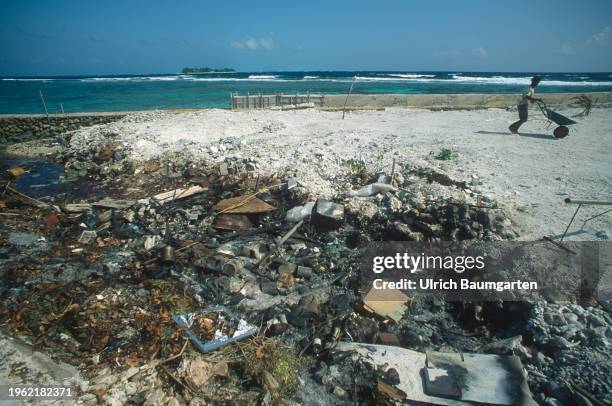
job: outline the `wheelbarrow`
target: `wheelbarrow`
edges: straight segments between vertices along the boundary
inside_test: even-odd
[[[551,122],[557,124],[557,127],[553,131],[553,136],[560,139],[564,138],[569,134],[569,130],[568,126],[571,125],[576,124],[577,122],[554,111],[547,107],[545,103],[540,100],[536,100],[535,102],[541,110],[543,115],[549,120],[548,125],[550,126]]]

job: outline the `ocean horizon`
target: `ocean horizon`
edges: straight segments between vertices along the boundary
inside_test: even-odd
[[[171,73],[167,74],[93,75],[61,76],[0,76],[0,114],[36,114],[45,112],[40,96],[41,91],[49,113],[74,112],[103,112],[166,109],[230,108],[230,92],[241,94],[309,93],[318,94],[343,94],[354,83],[353,94],[467,94],[471,93],[504,94],[521,93],[530,82],[532,72],[472,72],[450,71],[289,71],[271,72],[233,72],[194,74]],[[548,73],[537,72],[543,79],[537,91],[541,93],[585,93],[603,91],[612,91],[612,72],[562,72]]]

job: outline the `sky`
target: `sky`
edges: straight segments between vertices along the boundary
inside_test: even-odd
[[[355,70],[421,71],[582,72],[612,71],[612,0],[598,0],[426,1],[396,0],[258,1],[171,1],[61,0],[55,1],[3,0],[0,12],[0,76],[9,76],[175,73],[187,66],[232,67],[238,71]]]

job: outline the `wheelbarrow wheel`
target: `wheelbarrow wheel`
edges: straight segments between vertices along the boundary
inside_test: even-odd
[[[569,128],[565,126],[559,126],[555,128],[553,132],[554,137],[560,139],[565,138],[569,133]]]

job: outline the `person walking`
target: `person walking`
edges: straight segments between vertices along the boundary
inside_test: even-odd
[[[528,120],[528,107],[529,101],[533,101],[542,100],[534,97],[536,88],[541,80],[540,76],[536,75],[532,77],[530,86],[523,94],[517,106],[519,115],[519,120],[509,126],[510,133],[517,134],[520,126]]]

